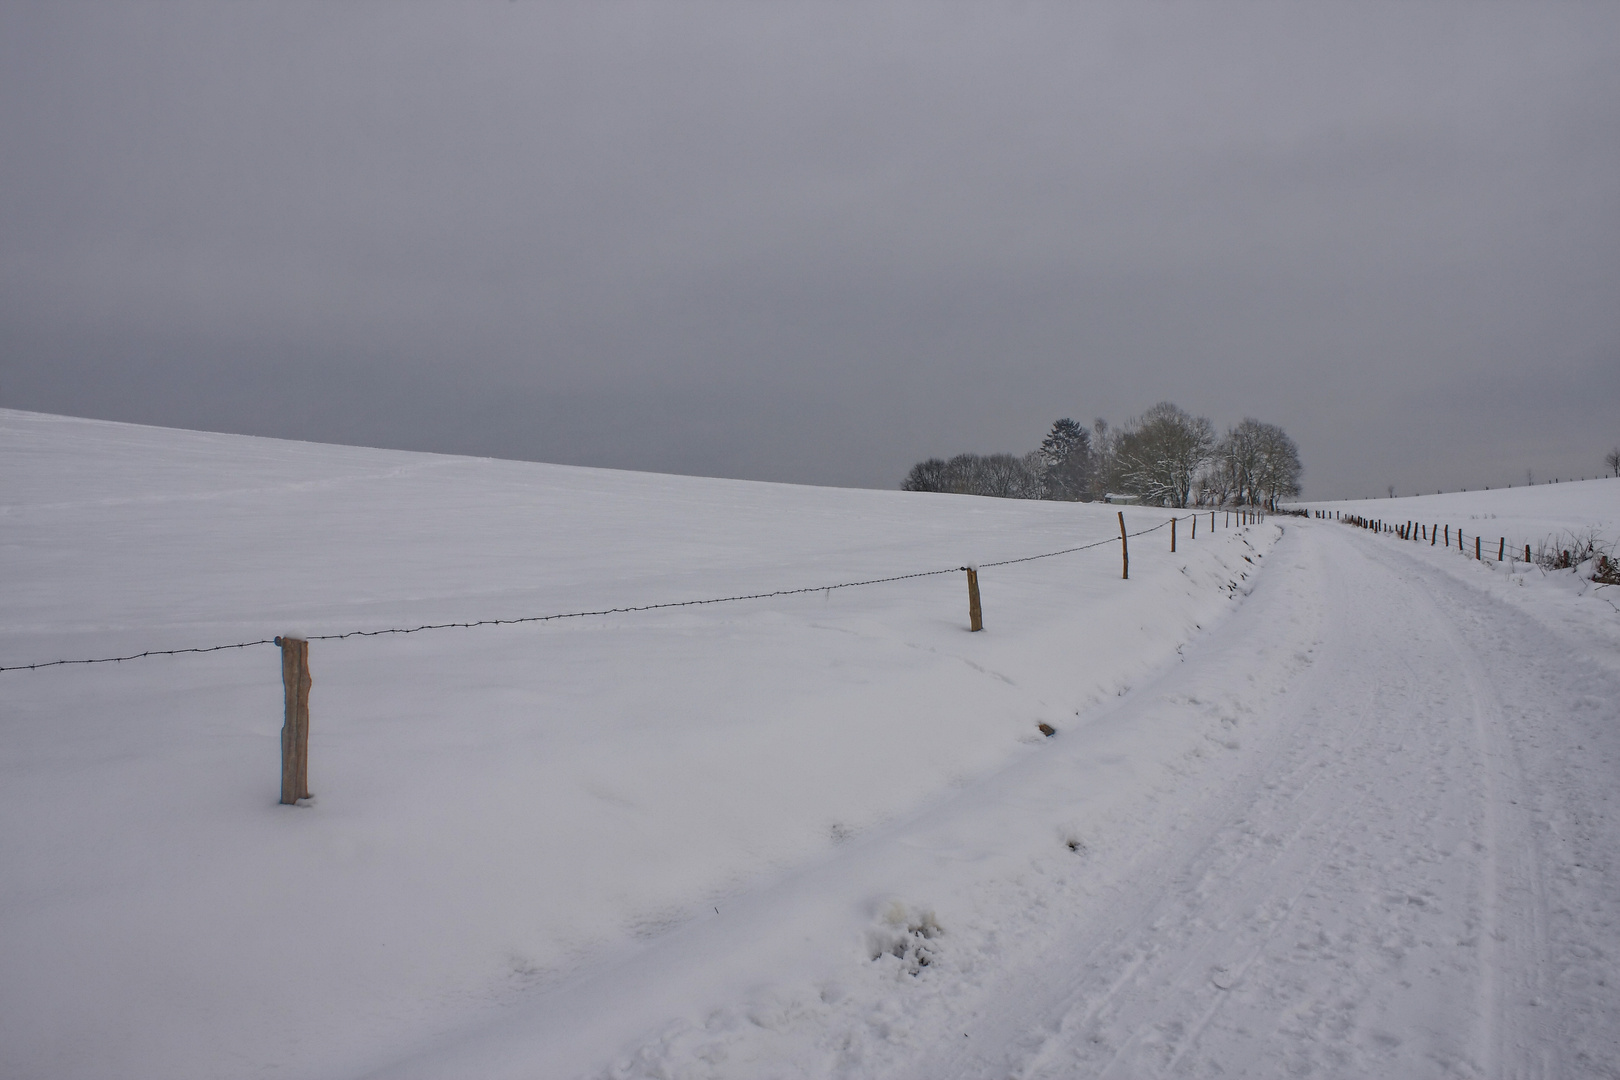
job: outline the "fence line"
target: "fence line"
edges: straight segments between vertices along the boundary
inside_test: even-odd
[[[1453,527],[1449,523],[1423,522],[1414,518],[1398,525],[1378,519],[1334,512],[1337,516],[1328,520],[1392,535],[1404,541],[1408,540],[1433,546],[1453,547],[1467,557],[1469,553],[1466,544],[1468,536],[1460,526]],[[1504,535],[1500,535],[1494,559],[1489,558],[1488,538],[1484,533],[1472,536],[1474,561],[1548,567],[1532,556],[1530,543],[1523,544],[1522,558],[1518,547],[1508,548]],[[1615,563],[1602,551],[1586,553],[1599,561],[1597,581],[1603,585],[1616,584],[1606,578],[1620,575]],[[1573,569],[1581,559],[1577,558],[1580,552],[1560,551],[1561,558],[1554,559],[1551,569]],[[1324,516],[1327,511],[1316,511]],[[1444,544],[1439,543],[1444,535]]]
[[[305,641],[332,641],[350,638],[410,634],[433,630],[540,623],[560,620],[642,612],[664,609],[710,605],[854,588],[961,572],[970,568],[959,566],[835,584],[785,589],[721,597],[585,610],[544,615],[424,624],[408,627],[348,631],[340,633],[308,636]],[[243,642],[197,647],[147,650],[127,655],[88,659],[64,659],[0,666],[0,672],[41,669],[55,666],[120,663],[149,657],[204,653],[282,644],[279,636]],[[1111,538],[1035,555],[978,564],[977,569],[1006,566],[1050,558],[1113,544],[1120,541]],[[1129,536],[1147,535],[1170,526],[1170,519]]]
[[[284,697],[284,722],[281,734],[281,805],[294,805],[311,798],[308,782],[311,678],[309,660],[309,642],[423,632],[430,630],[539,623],[559,620],[718,604],[852,588],[966,572],[969,592],[970,630],[979,632],[983,627],[977,580],[978,569],[1016,565],[1114,544],[1113,537],[1054,551],[974,565],[936,569],[842,583],[682,601],[672,601],[533,616],[438,623],[317,635],[304,638],[278,637],[209,646],[144,651],[123,656],[87,659],[64,659],[0,667],[0,671],[36,670],[53,666],[116,663],[149,657],[214,652],[273,644],[281,650]],[[1128,579],[1128,539],[1171,528],[1170,551],[1175,552],[1175,517],[1134,533],[1127,532],[1122,511],[1119,513],[1120,542]],[[1263,513],[1241,512],[1239,526],[1263,520]],[[1050,736],[1053,730],[1043,725],[1042,730]]]

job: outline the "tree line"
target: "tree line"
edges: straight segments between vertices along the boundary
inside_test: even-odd
[[[1118,428],[1098,418],[1089,430],[1068,417],[1056,421],[1038,448],[1022,455],[963,453],[949,459],[931,458],[914,465],[901,485],[902,490],[1068,501],[1090,501],[1121,497],[1148,504],[1172,507],[1235,505],[1274,507],[1279,500],[1298,496],[1303,469],[1296,444],[1279,426],[1247,418],[1218,437],[1208,418],[1192,416],[1171,402],[1162,402]]]

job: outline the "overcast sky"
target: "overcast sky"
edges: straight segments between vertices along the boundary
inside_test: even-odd
[[[828,484],[891,487],[923,456],[1033,449],[1056,417],[1121,421],[1166,398],[1225,427],[1249,415],[1284,426],[1300,443],[1309,497],[1361,496],[1597,473],[1620,436],[1620,4],[921,4],[161,3],[0,4],[0,406],[188,427],[604,466]]]

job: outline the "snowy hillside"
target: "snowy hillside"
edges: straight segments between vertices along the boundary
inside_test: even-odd
[[[274,646],[0,673],[0,1075],[22,1077],[690,1077],[1206,1075],[1599,1075],[1617,1059],[1620,823],[1606,801],[1620,770],[1620,616],[1604,590],[1317,521],[1182,522],[1132,539],[1130,581],[1121,580],[1114,508],[785,486],[291,443],[0,411],[0,666],[433,623],[534,616],[819,587],[790,595],[547,622],[312,642],[310,803],[277,806],[282,695]],[[1620,524],[1620,481],[1444,498],[1531,543],[1550,531]],[[979,564],[986,631],[969,634],[964,564]],[[1382,517],[1437,516],[1432,500],[1378,500]],[[1126,508],[1132,531],[1160,526],[1169,512]],[[1024,563],[988,565],[1096,542],[1097,547]],[[938,570],[948,572],[852,588],[818,588]]]

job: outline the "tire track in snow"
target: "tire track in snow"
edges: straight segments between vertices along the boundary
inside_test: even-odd
[[[1334,923],[1330,914],[1301,912],[1302,899],[1322,907],[1324,866],[1345,862],[1361,845],[1368,800],[1379,788],[1356,780],[1358,760],[1390,738],[1386,700],[1380,695],[1356,708],[1347,708],[1338,670],[1317,668],[1301,677],[1278,707],[1301,718],[1285,749],[1236,788],[1236,798],[1210,808],[1216,817],[1238,815],[1236,827],[1219,830],[1209,849],[1195,856],[1193,865],[1216,879],[1220,887],[1198,889],[1164,901],[1171,924],[1190,927],[1175,943],[1187,959],[1144,981],[1136,1015],[1119,1017],[1133,1032],[1101,1075],[1174,1074],[1186,1063],[1192,1075],[1245,1052],[1229,1038],[1221,1053],[1201,1055],[1200,1039],[1219,1013],[1267,981],[1311,993],[1310,979],[1299,985],[1298,967],[1277,949],[1279,940]],[[1267,1058],[1292,1058],[1290,1071],[1309,1071],[1314,1064],[1345,1065],[1357,1060],[1355,1026],[1336,1032],[1310,1029],[1276,1008],[1276,993],[1266,1020],[1272,1022]],[[1319,652],[1330,664],[1347,650],[1364,652],[1370,643],[1365,626],[1344,623],[1340,615]],[[1334,590],[1327,606],[1342,612],[1353,599],[1341,588]],[[1160,1039],[1167,1054],[1156,1059],[1132,1051]],[[1337,963],[1343,950],[1326,949],[1313,966]],[[1407,663],[1397,686],[1411,682],[1419,674]],[[1261,1061],[1249,1060],[1243,1067],[1264,1069]],[[1387,672],[1405,658],[1388,658]],[[1263,843],[1244,843],[1255,833]]]
[[[1481,994],[1489,996],[1491,1021],[1480,1034],[1491,1060],[1491,1075],[1534,1078],[1592,1075],[1592,1059],[1603,1056],[1609,1063],[1596,1075],[1620,1075],[1612,1034],[1606,1051],[1594,1053],[1568,1037],[1576,1027],[1561,1013],[1565,998],[1549,982],[1550,973],[1562,966],[1555,954],[1547,882],[1558,878],[1557,865],[1540,840],[1537,818],[1551,817],[1536,797],[1538,790],[1568,788],[1567,777],[1551,785],[1533,781],[1523,732],[1517,733],[1490,669],[1521,670],[1532,660],[1546,682],[1565,685],[1584,681],[1581,673],[1567,669],[1607,658],[1582,656],[1578,643],[1566,639],[1552,649],[1522,613],[1398,547],[1394,559],[1431,609],[1443,615],[1474,703],[1476,728],[1483,764],[1485,817],[1492,844],[1488,859],[1490,893],[1483,897],[1491,932],[1488,941],[1492,959]],[[1545,686],[1530,696],[1548,716],[1562,694]],[[1610,702],[1620,696],[1607,671],[1594,670],[1584,676],[1608,683]],[[1603,1027],[1612,1032],[1619,1019],[1612,994]],[[1602,949],[1601,934],[1582,944]],[[1557,710],[1574,719],[1580,708]],[[1617,840],[1611,815],[1609,838]],[[1520,718],[1534,715],[1521,707]]]
[[[1275,703],[1281,741],[1201,810],[1210,820],[1235,822],[1189,833],[1164,852],[1157,867],[1137,870],[1112,900],[1144,914],[1109,927],[1094,919],[1052,963],[1083,974],[1041,987],[1002,988],[1017,1010],[980,1023],[980,1040],[1007,1053],[956,1050],[909,1073],[916,1076],[1203,1075],[1218,1069],[1256,1074],[1368,1070],[1386,1075],[1542,1075],[1545,1071],[1501,1001],[1496,972],[1505,964],[1519,982],[1539,968],[1535,905],[1520,902],[1537,864],[1520,822],[1498,822],[1504,792],[1522,786],[1494,746],[1501,719],[1490,682],[1423,583],[1371,561],[1344,534],[1310,536],[1333,586],[1315,601],[1332,619],[1315,669],[1295,679]],[[1511,893],[1510,944],[1502,946],[1504,893]],[[1517,852],[1506,874],[1497,865],[1505,841]],[[1322,947],[1298,956],[1313,929]],[[1212,1026],[1226,1029],[1201,1047]],[[1223,1010],[1243,1014],[1217,1023]]]
[[[1479,1058],[1485,1076],[1542,1077],[1546,1073],[1530,1061],[1518,1061],[1504,1072],[1504,1047],[1510,1045],[1507,1033],[1510,1017],[1504,997],[1502,971],[1506,954],[1504,922],[1514,921],[1503,910],[1501,894],[1508,876],[1500,865],[1504,856],[1504,834],[1513,834],[1515,849],[1529,853],[1528,868],[1513,878],[1523,877],[1528,883],[1527,891],[1535,898],[1539,867],[1533,836],[1524,829],[1503,822],[1503,780],[1515,793],[1523,788],[1522,776],[1506,771],[1497,742],[1503,724],[1500,700],[1452,619],[1443,612],[1420,575],[1405,574],[1414,587],[1411,593],[1435,618],[1435,625],[1443,628],[1465,682],[1470,704],[1473,734],[1480,763],[1481,827],[1481,852],[1479,884],[1481,974],[1478,990],[1481,1018],[1478,1034]],[[1515,933],[1511,940],[1521,943],[1518,970],[1540,971],[1544,946],[1535,930],[1541,925],[1532,908],[1523,921],[1530,925],[1532,943],[1528,949],[1522,947],[1523,938]]]

